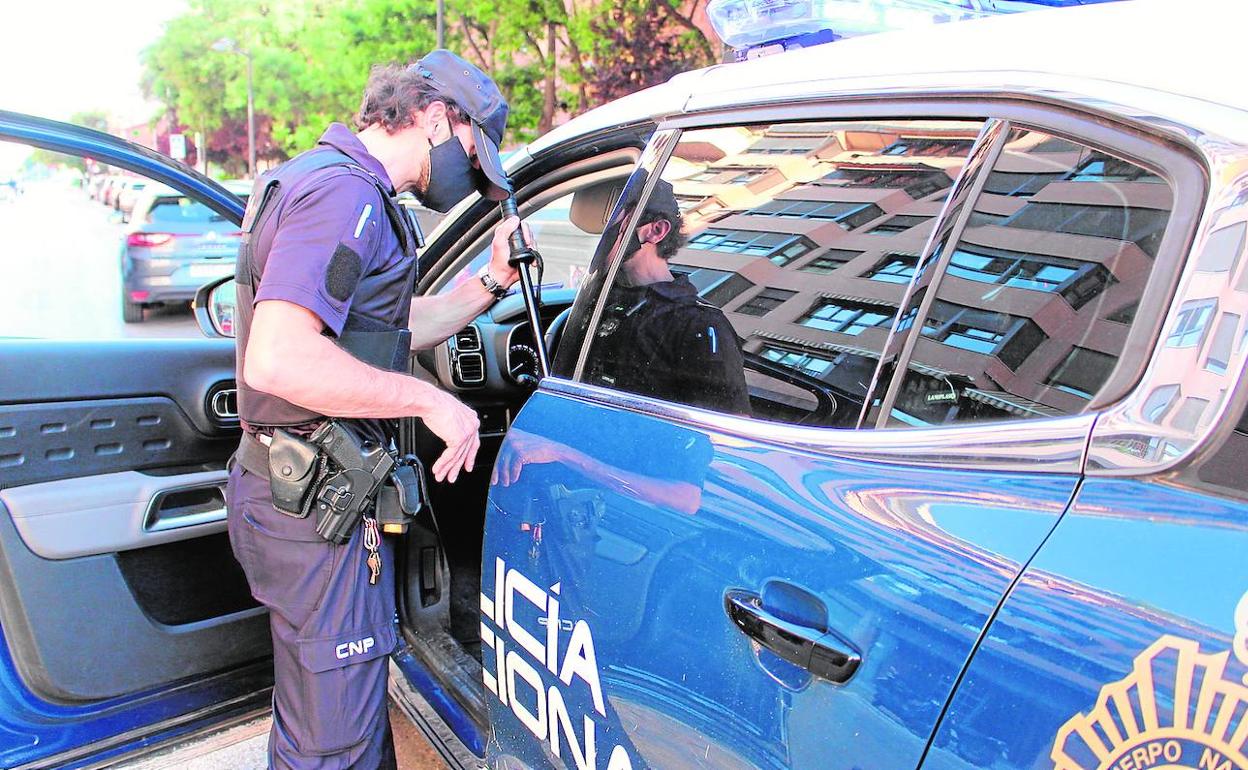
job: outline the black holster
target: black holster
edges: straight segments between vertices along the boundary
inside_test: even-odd
[[[362,443],[347,429],[336,420],[330,420],[321,425],[308,439],[329,459],[329,469],[323,481],[314,488],[314,503],[318,511],[317,532],[327,541],[338,544],[347,542],[360,518],[368,513],[382,484],[387,480],[395,464],[392,455],[384,448],[374,443]]]

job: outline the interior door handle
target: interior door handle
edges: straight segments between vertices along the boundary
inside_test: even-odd
[[[844,683],[850,679],[861,663],[861,656],[843,640],[825,629],[811,627],[785,620],[766,610],[759,595],[750,591],[731,589],[724,595],[725,612],[739,630],[756,643],[785,660],[809,671],[816,676],[835,683]]]

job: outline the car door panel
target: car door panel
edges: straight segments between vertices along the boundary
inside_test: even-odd
[[[499,466],[519,473],[514,484],[493,486],[486,534],[482,629],[487,648],[484,655],[491,714],[499,739],[489,757],[514,756],[533,766],[567,735],[560,721],[565,706],[582,749],[591,728],[603,763],[619,745],[633,766],[900,767],[916,765],[954,683],[1001,596],[1064,510],[1078,480],[1075,474],[963,471],[857,460],[843,453],[795,451],[770,444],[764,431],[749,437],[681,425],[645,414],[540,391],[519,415]],[[757,594],[768,611],[792,623],[836,636],[863,658],[860,669],[843,686],[816,678],[744,636],[724,612],[725,593],[736,588]],[[575,659],[591,646],[596,667],[577,667]],[[599,674],[600,702],[581,671]],[[557,602],[557,633],[550,632],[552,603]]]
[[[7,403],[0,405],[0,441],[10,465],[0,472],[0,568],[5,598],[0,614],[15,664],[30,689],[51,701],[78,702],[116,698],[233,667],[269,655],[267,620],[250,596],[224,536],[223,465],[237,442],[237,420],[211,413],[214,393],[232,388],[233,346],[224,339],[94,344],[22,341],[0,343],[8,365],[0,376],[0,389]],[[65,376],[74,371],[91,373],[89,377]]]
[[[223,491],[226,479],[225,471],[209,471],[153,477],[133,470],[36,484],[0,491],[0,499],[5,505],[23,544],[38,557],[55,560],[105,554],[184,540],[225,531]]]
[[[1248,543],[1248,523],[1242,502],[1138,479],[1090,478],[1084,483],[1074,504],[1009,596],[980,646],[939,730],[923,768],[1007,767],[1070,770],[1137,767],[1236,768],[1248,766],[1248,686],[1248,601],[1241,566]]]

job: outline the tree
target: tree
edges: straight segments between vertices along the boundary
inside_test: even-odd
[[[593,72],[592,83],[596,100],[602,103],[666,81],[679,72],[715,63],[714,48],[705,34],[694,22],[695,14],[704,7],[704,0],[611,0],[601,7],[598,18],[593,22],[596,67]]]
[[[188,12],[168,23],[163,35],[145,54],[144,92],[171,107],[180,120],[205,133],[210,160],[238,170],[240,125],[245,137],[246,62],[243,56],[212,51],[213,42],[228,37],[253,57],[258,156],[277,160],[311,147],[330,121],[351,121],[372,64],[409,61],[435,46],[436,0],[188,0]],[[551,128],[565,103],[569,112],[579,112],[633,90],[660,82],[681,70],[714,62],[714,47],[701,28],[706,0],[447,0],[447,46],[474,62],[495,79],[511,106],[508,141],[527,141]]]

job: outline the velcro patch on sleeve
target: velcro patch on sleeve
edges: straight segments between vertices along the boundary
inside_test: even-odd
[[[344,302],[352,296],[360,279],[362,271],[362,259],[356,251],[344,243],[339,243],[335,250],[329,263],[325,278],[325,288],[330,297],[340,302]]]

